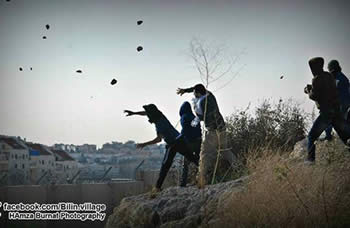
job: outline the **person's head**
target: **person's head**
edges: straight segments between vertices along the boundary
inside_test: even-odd
[[[206,94],[207,91],[203,84],[198,84],[194,86],[194,92],[193,92],[195,97],[198,98]]]
[[[143,107],[145,111],[150,123],[154,123],[160,119],[163,115],[161,111],[159,111],[157,107],[155,106],[157,105],[151,104],[147,104],[149,105],[144,105]]]
[[[182,116],[185,114],[193,114],[192,111],[192,110],[191,106],[189,102],[185,101],[181,106],[180,108],[179,115]]]
[[[331,60],[328,64],[328,71],[331,73],[337,73],[342,71],[342,70],[338,61],[336,60]]]
[[[309,65],[313,75],[315,76],[318,75],[323,72],[324,63],[324,59],[321,57],[316,57],[309,60]]]

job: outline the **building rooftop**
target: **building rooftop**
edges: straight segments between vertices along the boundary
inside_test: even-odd
[[[32,155],[52,155],[52,154],[49,149],[45,146],[41,144],[31,143],[26,143],[26,144],[32,151],[29,153]]]
[[[74,161],[74,159],[66,152],[62,150],[58,149],[52,149],[53,153],[59,157],[60,159],[57,160],[62,161],[66,161],[70,160]]]
[[[15,138],[14,137],[0,136],[0,141],[2,141],[9,145],[10,146],[14,149],[28,149],[23,145]]]

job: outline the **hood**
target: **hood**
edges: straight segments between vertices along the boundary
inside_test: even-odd
[[[143,107],[145,111],[150,123],[154,123],[160,119],[163,115],[161,111],[159,111],[156,105],[152,104],[147,104],[149,105],[144,105]]]
[[[186,101],[186,102],[183,103],[181,107],[179,112],[180,116],[184,115],[185,114],[193,114],[192,111],[190,103]]]
[[[323,72],[324,60],[322,57],[316,57],[309,60],[309,65],[313,75],[315,76]]]
[[[328,71],[331,73],[337,73],[342,71],[342,70],[338,61],[336,60],[331,60],[328,65]]]

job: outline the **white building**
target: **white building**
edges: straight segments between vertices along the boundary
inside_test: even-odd
[[[42,184],[54,182],[55,166],[55,156],[54,156],[52,151],[48,147],[41,144],[30,143],[26,143],[26,144],[29,149],[30,157],[30,163],[31,183],[33,184]],[[40,183],[38,183],[38,182],[40,178]]]
[[[19,138],[7,136],[0,136],[0,167],[2,174],[0,177],[3,184],[12,185],[17,185],[28,184],[30,175],[29,155],[29,151],[25,144]]]
[[[69,153],[75,153],[76,151],[77,150],[75,145],[71,144],[65,144],[59,143],[61,144],[55,144],[51,147],[54,149],[61,150],[65,151]]]
[[[71,180],[77,174],[79,170],[78,166],[78,162],[73,159],[68,153],[62,150],[56,149],[52,149],[52,151],[55,157],[56,167],[56,174],[60,181],[60,182],[65,181]]]

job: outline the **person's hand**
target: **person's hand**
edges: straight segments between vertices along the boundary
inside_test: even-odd
[[[134,112],[129,110],[124,110],[124,113],[126,113],[126,116],[130,116],[134,115]]]
[[[147,145],[143,143],[138,143],[137,145],[136,143],[136,148],[141,149],[142,149]]]
[[[304,89],[304,93],[308,94],[311,90],[312,89],[312,85],[308,84],[307,85]]]
[[[184,89],[178,88],[176,92],[178,95],[182,96],[185,92],[185,90]]]
[[[197,117],[195,117],[191,122],[191,126],[194,127],[198,127],[196,126],[200,123],[200,119]]]

